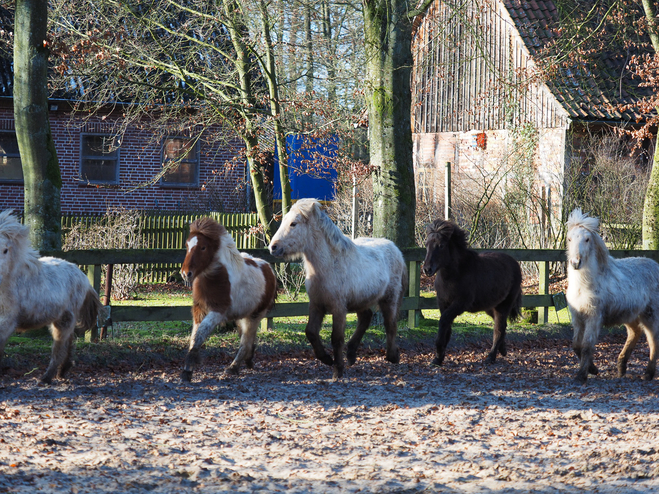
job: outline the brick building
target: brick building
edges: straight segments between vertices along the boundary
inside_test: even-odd
[[[600,52],[598,72],[590,72],[586,66],[561,70],[556,78],[548,80],[540,78],[534,61],[543,55],[543,49],[559,35],[560,17],[553,1],[494,0],[458,2],[436,0],[415,26],[413,42],[415,65],[412,78],[414,158],[418,190],[423,194],[442,193],[445,164],[450,161],[455,187],[478,183],[482,186],[499,172],[506,175],[499,188],[505,194],[507,181],[515,173],[510,162],[524,152],[532,163],[535,185],[548,213],[556,223],[562,219],[562,201],[570,165],[579,165],[581,141],[587,136],[613,126],[634,125],[639,117],[633,110],[618,111],[615,104],[632,102],[634,98],[629,89],[642,93],[628,66],[629,54],[612,50]],[[524,139],[531,142],[534,147],[524,148]]]
[[[196,142],[184,136],[170,136],[160,141],[155,141],[152,134],[136,127],[129,128],[118,138],[114,137],[113,116],[97,117],[88,120],[72,116],[65,101],[51,101],[50,106],[50,122],[62,176],[61,205],[63,214],[102,213],[109,208],[121,207],[129,209],[175,211],[206,210],[241,212],[245,210],[247,202],[246,172],[244,162],[236,160],[241,148],[240,140],[234,138],[215,143],[203,138]],[[20,211],[23,207],[23,181],[14,128],[12,100],[10,96],[0,95],[0,210],[11,208]],[[182,158],[180,164],[170,173],[159,179],[155,178],[169,160]]]

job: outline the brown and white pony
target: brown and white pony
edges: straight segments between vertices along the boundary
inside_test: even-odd
[[[597,374],[598,370],[594,363],[594,351],[601,326],[609,327],[624,324],[627,330],[627,340],[618,358],[618,376],[623,377],[626,373],[628,360],[642,333],[646,336],[650,351],[650,357],[643,378],[650,381],[655,375],[657,354],[659,350],[659,264],[651,259],[640,257],[617,259],[611,257],[604,242],[598,233],[599,220],[584,213],[579,209],[575,209],[568,218],[567,246],[568,286],[566,296],[574,326],[573,348],[580,360],[580,366],[574,381],[580,384],[586,383],[588,374]]]
[[[193,326],[189,347],[181,377],[185,381],[191,381],[193,367],[198,364],[200,348],[215,327],[228,321],[235,321],[241,333],[240,346],[234,360],[225,372],[238,374],[240,365],[243,360],[248,368],[252,368],[256,335],[259,324],[268,311],[274,306],[277,291],[275,274],[267,262],[239,252],[233,239],[224,227],[211,218],[202,218],[193,222],[190,227],[190,234],[186,242],[187,252],[181,271],[183,278],[192,283],[193,297],[193,306],[192,310]]]
[[[49,325],[53,340],[51,360],[41,382],[50,384],[54,376],[63,377],[72,365],[71,359],[75,336],[74,331],[76,326],[86,331],[95,325],[101,304],[98,295],[83,272],[75,264],[51,257],[40,257],[29,243],[29,227],[21,224],[8,210],[0,213],[0,365],[4,352],[5,344],[12,333],[17,329],[31,329]]]
[[[349,341],[346,354],[349,366],[355,363],[357,350],[363,336],[370,324],[373,313],[370,307],[378,305],[383,315],[387,341],[386,359],[394,364],[399,362],[399,351],[396,341],[398,312],[407,282],[407,270],[402,253],[392,241],[380,238],[358,238],[354,242],[342,233],[321,208],[319,202],[313,199],[303,199],[296,202],[285,216],[269,247],[271,253],[276,256],[289,258],[302,257],[305,269],[307,291],[309,298],[309,319],[305,332],[317,358],[327,365],[333,365],[334,378],[342,377],[344,370],[343,356],[346,313],[355,310],[358,318],[357,329]],[[325,350],[319,335],[324,316],[329,312],[333,317],[332,337],[333,359]]]

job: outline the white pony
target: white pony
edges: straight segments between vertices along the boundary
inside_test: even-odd
[[[29,242],[29,227],[22,225],[8,210],[0,213],[0,362],[3,356],[6,342],[15,329],[29,329],[49,325],[53,338],[51,362],[41,380],[49,385],[56,373],[62,378],[72,364],[71,357],[76,325],[85,330],[90,329],[96,322],[101,303],[97,294],[82,271],[73,263],[50,257],[40,258]]]
[[[597,375],[598,371],[593,362],[593,355],[600,328],[625,324],[628,334],[625,345],[618,358],[618,377],[625,376],[629,357],[643,331],[647,337],[651,356],[642,379],[651,380],[655,374],[659,333],[659,264],[650,259],[640,257],[613,259],[598,232],[599,220],[582,213],[580,209],[576,209],[569,215],[567,256],[568,264],[568,287],[566,296],[572,316],[574,329],[573,349],[580,359],[580,367],[574,381],[582,384],[586,382],[589,373]]]
[[[344,369],[343,355],[346,314],[350,311],[357,312],[358,321],[357,328],[347,346],[347,358],[349,366],[355,362],[357,349],[365,332],[370,324],[373,313],[371,307],[377,304],[383,316],[387,339],[386,359],[394,364],[399,362],[399,350],[396,344],[397,316],[407,282],[407,271],[403,255],[393,242],[385,239],[361,238],[354,241],[345,236],[322,210],[318,201],[311,199],[303,199],[296,202],[285,216],[269,247],[271,253],[276,256],[290,258],[303,257],[306,277],[306,287],[309,298],[309,319],[305,332],[317,358],[327,365],[333,365],[334,378],[342,377]],[[328,312],[333,315],[332,342],[334,358],[326,353],[319,335],[323,319]]]

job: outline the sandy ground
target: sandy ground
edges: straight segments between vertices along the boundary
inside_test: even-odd
[[[570,352],[566,339],[509,342],[509,355],[491,366],[482,366],[486,343],[451,350],[442,369],[429,366],[430,348],[403,351],[401,365],[388,364],[378,351],[363,355],[340,382],[331,381],[331,369],[311,359],[307,351],[278,358],[258,356],[256,368],[237,377],[223,377],[221,370],[230,361],[206,361],[190,385],[178,382],[178,362],[157,368],[114,372],[77,365],[69,379],[47,387],[37,385],[36,373],[0,377],[0,492],[116,493],[241,492],[331,493],[346,492],[439,492],[443,493],[530,492],[659,492],[659,381],[647,383],[640,380],[647,357],[647,344],[635,352],[626,379],[615,378],[615,359],[625,338],[613,336],[600,343],[598,357],[601,372],[581,388],[572,384],[577,362]]]

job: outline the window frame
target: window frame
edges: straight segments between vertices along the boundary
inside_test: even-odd
[[[160,162],[161,172],[165,165],[165,153],[167,142],[170,140],[177,140],[194,141],[194,146],[195,160],[179,160],[179,167],[181,163],[194,163],[195,168],[194,173],[194,182],[171,182],[165,181],[165,174],[160,178],[159,183],[160,187],[167,188],[198,188],[200,183],[200,172],[201,164],[200,141],[189,137],[177,135],[173,135],[163,138],[161,145]]]
[[[11,154],[4,154],[0,153],[0,159],[5,157],[10,158],[18,158],[21,164],[21,179],[4,178],[0,178],[0,183],[9,185],[14,184],[21,185],[19,184],[24,184],[24,177],[22,169],[22,162],[20,152],[17,152],[15,155]],[[18,146],[17,139],[15,130],[1,130],[0,134],[9,135],[13,135],[16,140],[17,148]]]
[[[105,137],[112,138],[116,144],[117,137],[108,133],[88,132],[80,133],[79,148],[78,171],[78,181],[84,184],[107,185],[118,185],[120,182],[120,170],[121,146],[116,146],[115,155],[114,157],[107,155],[83,155],[84,145],[84,139],[88,137]],[[115,160],[115,172],[113,180],[91,180],[83,175],[83,162],[86,160],[95,160],[93,159],[107,161]]]

